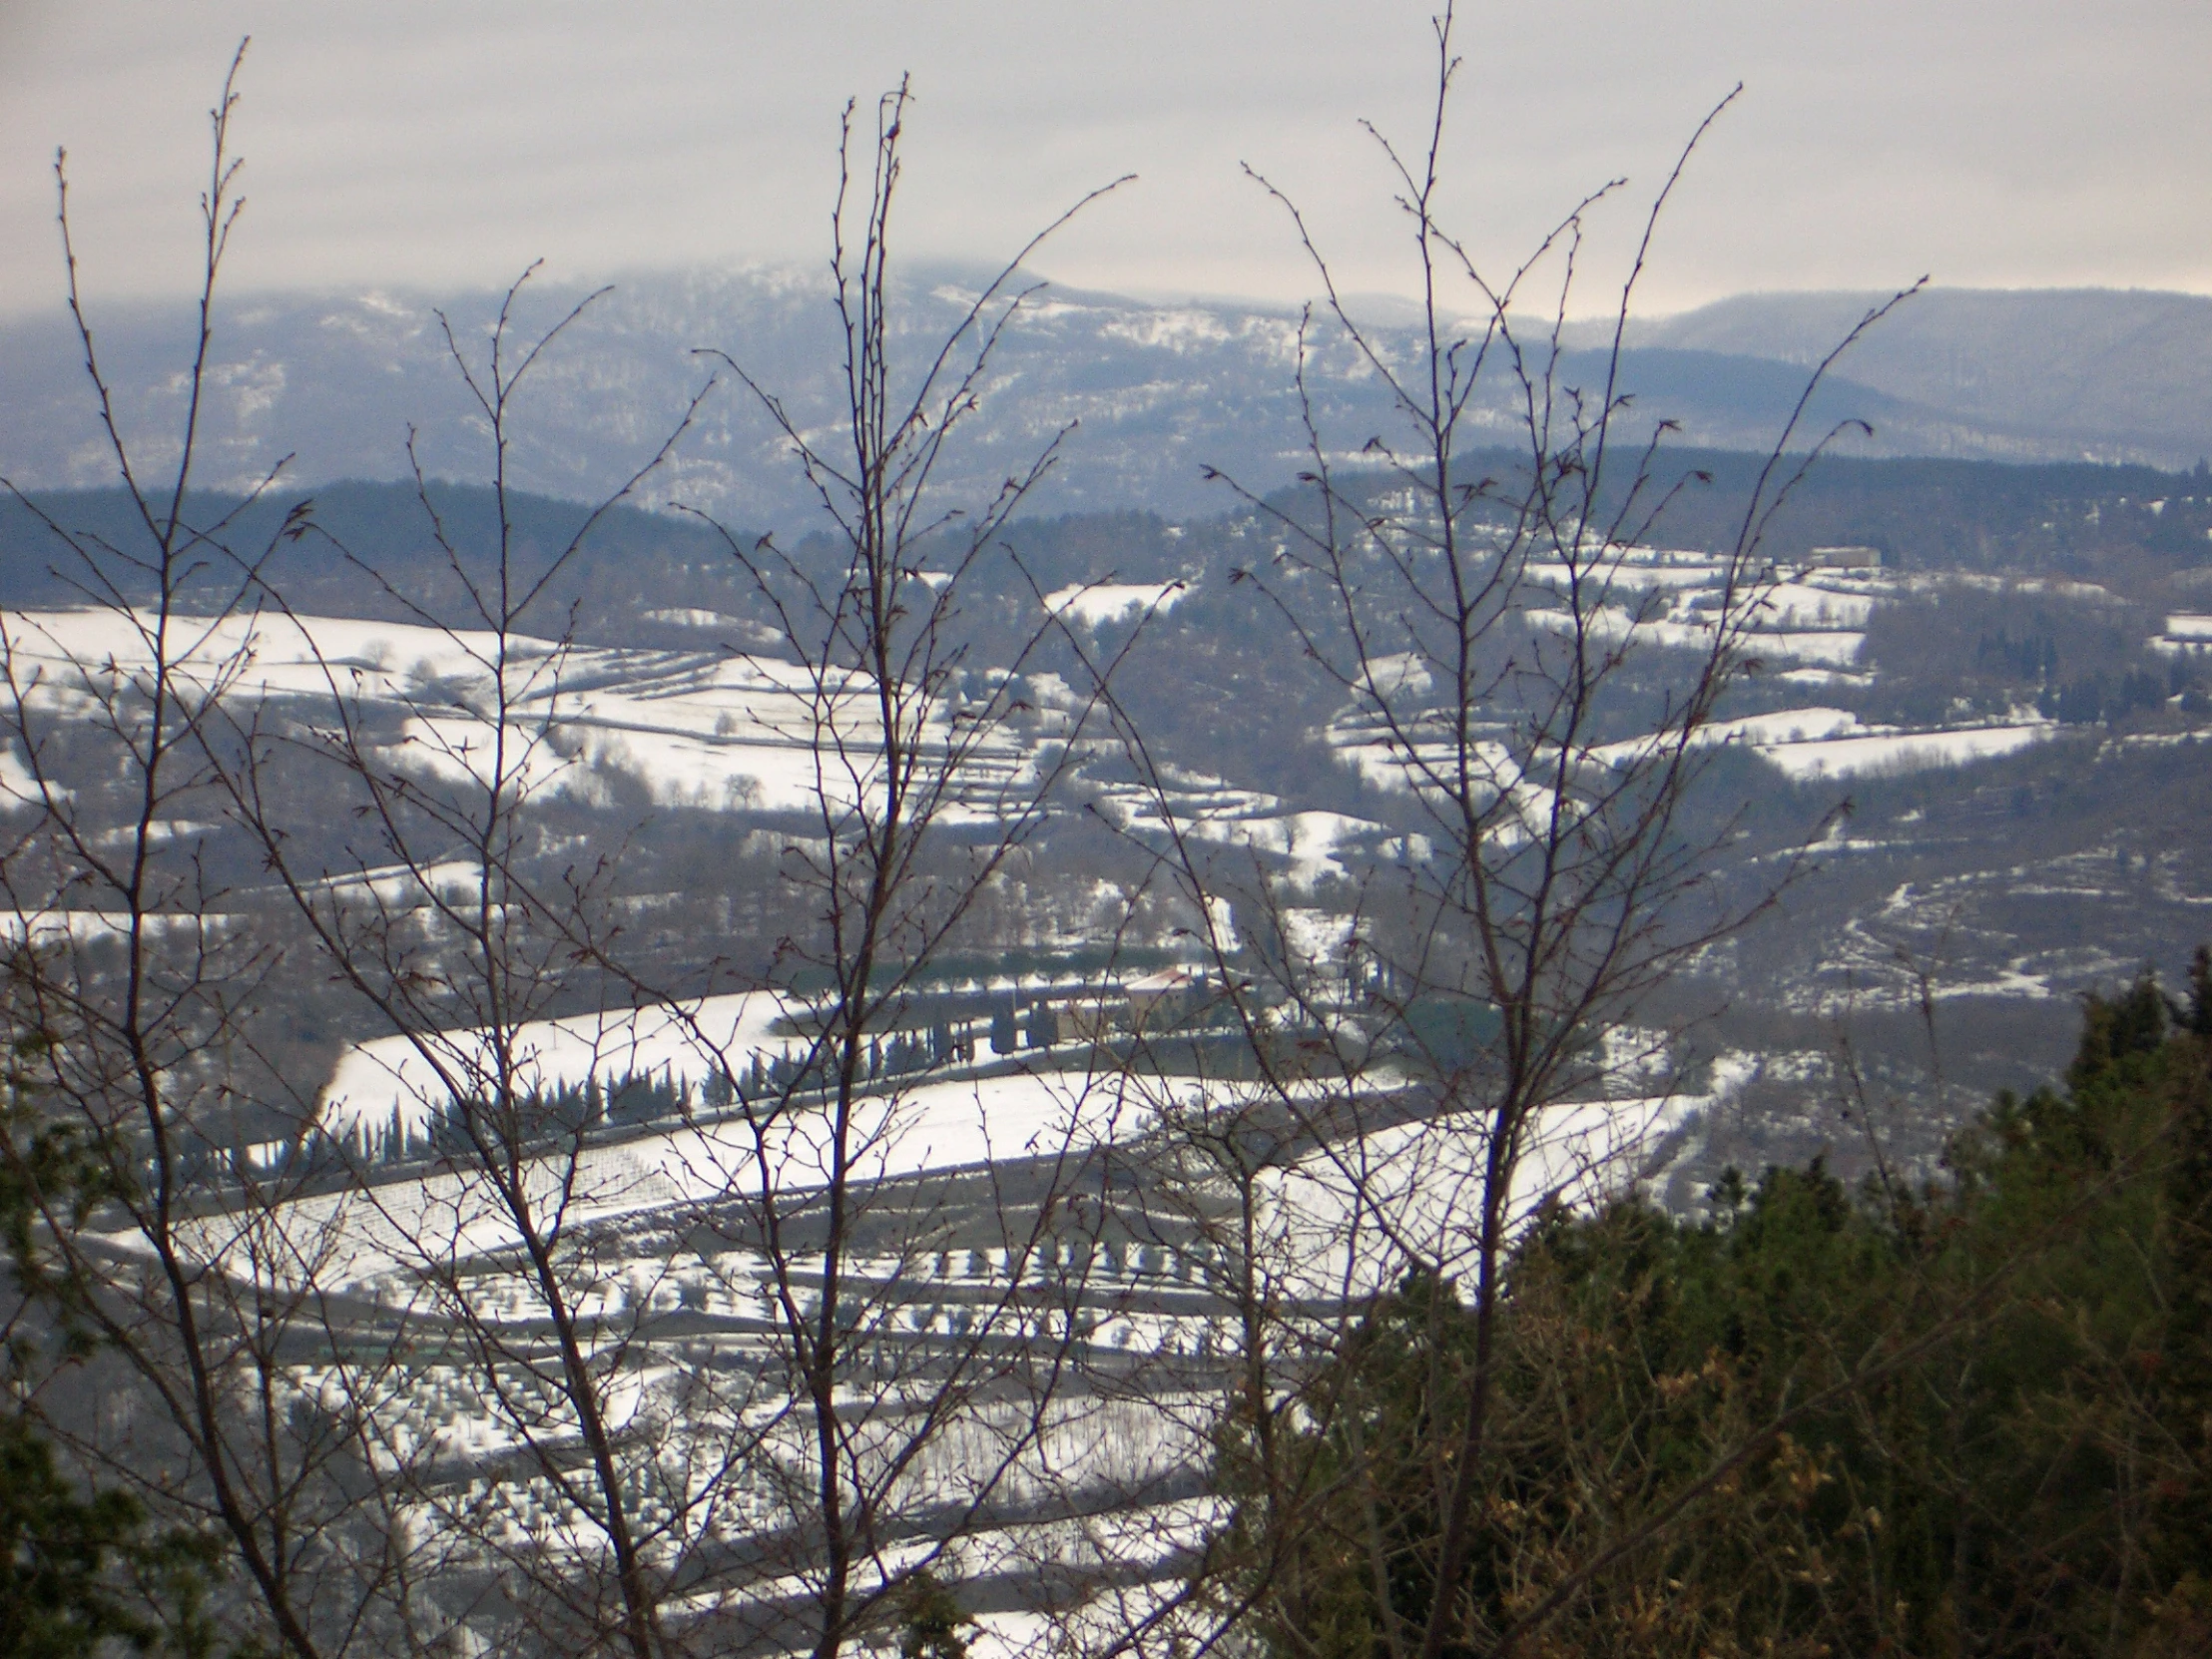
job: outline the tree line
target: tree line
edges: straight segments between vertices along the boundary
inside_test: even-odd
[[[1499,1420],[1480,1478],[1473,1566],[1462,1585],[1440,1592],[1434,1569],[1449,1480],[1435,1430],[1463,1409],[1474,1337],[1459,1287],[1413,1272],[1375,1301],[1315,1384],[1330,1404],[1326,1429],[1306,1429],[1315,1509],[1272,1572],[1259,1625],[1271,1654],[1372,1659],[1408,1652],[1440,1593],[1460,1597],[1446,1651],[1537,1654],[2191,1654],[2212,1642],[2212,956],[2199,950],[2185,1002],[2169,1001],[2151,977],[2086,1003],[2079,1051],[2064,1079],[2022,1098],[2004,1094],[1953,1135],[1941,1172],[1912,1179],[1881,1165],[1849,1187],[1823,1164],[1723,1176],[1694,1220],[1625,1197],[1594,1212],[1546,1211],[1514,1250],[1500,1324]],[[1260,1477],[1248,1422],[1223,1433],[1218,1476],[1235,1492]]]

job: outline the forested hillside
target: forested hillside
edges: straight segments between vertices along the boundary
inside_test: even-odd
[[[1884,1162],[1847,1184],[1822,1163],[1724,1174],[1689,1218],[1626,1199],[1593,1214],[1549,1213],[1518,1250],[1496,1352],[1499,1405],[1472,1519],[1474,1625],[1529,1654],[2201,1653],[2212,1635],[2212,966],[2200,950],[2187,1000],[2172,1003],[2151,978],[2086,1004],[2078,1051],[2063,1079],[1989,1103],[1952,1137],[1939,1175],[1913,1177]],[[1335,1414],[1319,1435],[1284,1420],[1273,1451],[1247,1422],[1224,1437],[1220,1475],[1241,1491],[1295,1472],[1313,1514],[1266,1594],[1271,1652],[1356,1657],[1403,1650],[1430,1617],[1435,1553],[1453,1500],[1433,1437],[1464,1416],[1464,1379],[1482,1360],[1456,1287],[1412,1274],[1380,1303],[1316,1386]]]

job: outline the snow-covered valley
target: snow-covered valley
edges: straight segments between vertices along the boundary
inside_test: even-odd
[[[268,1372],[287,1410],[341,1429],[396,1497],[391,1524],[476,1590],[606,1554],[612,1521],[572,1470],[604,1455],[644,1558],[686,1590],[683,1615],[773,1649],[782,1620],[817,1592],[802,1476],[826,1416],[885,1528],[860,1569],[885,1594],[916,1570],[955,1572],[1008,1646],[1137,1609],[1166,1620],[1185,1566],[1227,1513],[1211,1479],[1226,1392],[1265,1304],[1274,1340],[1315,1342],[1409,1270],[1464,1274],[1493,1133],[1465,1050],[1486,1009],[1398,1006],[1382,958],[1391,891],[1430,878],[1463,780],[1500,845],[1535,836],[1550,788],[1635,779],[1676,743],[1698,758],[1732,892],[1775,886],[1778,923],[1721,938],[1563,1070],[1519,1140],[1508,1226],[1634,1192],[1694,1216],[1722,1168],[1851,1145],[1869,1096],[1918,1075],[1848,1049],[1853,1013],[2048,1005],[2134,965],[2022,910],[2199,919],[2212,896],[2204,860],[2103,835],[2045,854],[1989,833],[1990,814],[2045,836],[2053,781],[2150,801],[2146,779],[2194,776],[2212,725],[2192,688],[2196,612],[2117,599],[2103,585],[1627,547],[1583,569],[1531,561],[1503,624],[1526,665],[1582,648],[1651,670],[1564,745],[1531,745],[1507,702],[1459,709],[1442,658],[1412,631],[1342,679],[1247,686],[1219,705],[1276,735],[1241,748],[1234,725],[1142,728],[1233,645],[1280,646],[1235,607],[1249,523],[1162,539],[1183,567],[1126,581],[1110,560],[1034,593],[1038,632],[1013,656],[965,655],[921,691],[830,668],[724,599],[505,635],[384,616],[42,607],[1,615],[17,734],[0,754],[0,798],[21,823],[43,803],[88,851],[144,852],[172,895],[139,917],[58,891],[0,921],[22,945],[98,964],[137,930],[158,951],[297,962],[255,993],[312,1026],[285,1109],[228,1115],[188,1165],[212,1196],[174,1236],[191,1262],[257,1294],[315,1298],[317,1325]],[[885,789],[889,751],[926,781],[940,879],[989,859],[964,931],[917,908],[909,925],[934,942],[840,1051],[831,997],[796,937]],[[139,738],[158,660],[168,701],[211,737],[192,787],[139,828],[85,737]],[[2179,664],[2123,715],[2087,719],[2053,667],[2068,628],[2104,630],[2130,662]],[[1671,672],[1727,648],[1729,695],[1687,733],[1670,723]],[[481,940],[530,962],[522,995],[486,1024]],[[1962,1109],[1964,1084],[1894,1133],[1909,1158]],[[810,1396],[806,1353],[825,1331],[846,1347],[837,1385]],[[531,828],[498,847],[467,840],[475,802]],[[343,1015],[317,984],[351,973],[375,994]],[[311,805],[277,834],[254,816],[268,799]],[[926,607],[951,579],[924,566],[898,591]],[[101,1239],[118,1261],[149,1261],[143,1230]],[[857,1196],[858,1222],[827,1233],[826,1207]],[[206,1054],[177,1062],[176,1087],[202,1088]]]

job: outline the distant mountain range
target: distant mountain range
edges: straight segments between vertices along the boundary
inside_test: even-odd
[[[1980,454],[1996,458],[2128,460],[2187,466],[2212,451],[2212,297],[2150,290],[2002,290],[1935,288],[1911,298],[1856,344],[1839,368],[1852,380],[1895,399],[1883,441],[1899,453]],[[1632,328],[1630,344],[1698,355],[1713,353],[1798,365],[1815,364],[1882,295],[1845,292],[1746,294]]]
[[[989,492],[1073,423],[1037,508],[1058,513],[1140,507],[1171,515],[1225,510],[1231,503],[1209,466],[1263,492],[1287,484],[1307,459],[1294,377],[1300,326],[1295,312],[1227,301],[1160,304],[1048,286],[1030,298],[1005,336],[968,443],[950,452],[944,481],[962,493]],[[1852,350],[1808,410],[1808,434],[1857,416],[1877,428],[1850,453],[2190,464],[2212,451],[2212,299],[2168,292],[1935,289],[1911,300]],[[699,349],[727,350],[811,432],[833,432],[842,399],[838,337],[823,281],[787,271],[639,276],[593,303],[535,370],[516,406],[511,474],[523,487],[571,498],[608,490],[652,453],[719,362]],[[247,487],[287,454],[293,482],[405,476],[408,432],[429,475],[476,480],[488,472],[482,417],[453,369],[431,300],[419,294],[244,295],[221,310],[201,482]],[[1751,294],[1632,326],[1622,377],[1640,421],[1673,418],[1687,443],[1752,450],[1770,445],[1815,363],[1881,295]],[[113,482],[74,342],[58,314],[0,322],[0,474],[32,489]],[[758,400],[722,368],[723,380],[642,500],[680,500],[751,528],[802,523],[815,503]],[[193,318],[183,306],[135,305],[96,314],[99,350],[128,431],[147,435],[149,471],[159,473],[180,417]],[[1350,454],[1392,421],[1385,387],[1333,330],[1314,329],[1306,384],[1336,454]],[[959,318],[975,278],[937,271],[912,284],[895,321],[908,361]],[[442,302],[464,349],[479,361],[500,295],[475,291]],[[1592,386],[1603,369],[1602,330],[1582,325],[1569,334],[1564,379]],[[548,283],[527,291],[516,313],[524,331],[547,327],[584,294]],[[1502,381],[1476,407],[1485,437],[1509,437],[1511,420]],[[1394,321],[1378,335],[1395,353],[1413,341]]]

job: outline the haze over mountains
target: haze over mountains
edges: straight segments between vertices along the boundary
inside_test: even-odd
[[[2172,292],[2104,289],[2012,290],[1934,288],[1912,298],[1857,343],[1840,367],[1844,376],[1894,399],[1891,430],[1876,435],[1889,452],[1976,455],[2010,459],[2136,459],[2172,465],[2193,463],[2212,434],[2212,297]],[[1809,366],[1818,362],[1881,295],[1838,292],[1747,294],[1635,326],[1629,338],[1639,348],[1733,355]]]
[[[1229,500],[1203,473],[1213,466],[1262,491],[1283,486],[1306,461],[1295,379],[1300,323],[1295,312],[1229,301],[1159,303],[1045,286],[1023,303],[993,363],[1006,394],[987,401],[945,481],[971,492],[1021,469],[1058,427],[1078,424],[1034,506],[1051,512],[1146,508],[1169,515],[1226,510]],[[2212,297],[2151,291],[1932,289],[1911,300],[1851,349],[1807,411],[1806,436],[1859,417],[1876,431],[1846,440],[1847,453],[2191,464],[2212,450]],[[636,276],[594,302],[536,368],[514,419],[514,469],[523,487],[572,498],[610,489],[656,449],[710,373],[723,377],[645,499],[678,500],[750,526],[793,523],[814,505],[761,404],[709,350],[726,351],[805,428],[834,415],[841,397],[835,325],[825,279],[809,273],[758,271]],[[501,295],[482,290],[439,299],[413,293],[269,293],[234,300],[220,313],[204,483],[248,488],[287,453],[293,482],[404,476],[409,429],[425,472],[464,479],[485,475],[481,415],[451,366],[437,308],[478,358]],[[1688,444],[1761,450],[1773,442],[1815,364],[1883,294],[1748,294],[1631,326],[1624,378],[1638,419],[1673,418]],[[0,322],[12,394],[0,412],[0,472],[29,489],[112,482],[73,340],[58,312]],[[179,305],[96,308],[99,349],[131,430],[176,431],[192,314]],[[1387,389],[1333,327],[1313,325],[1307,385],[1334,434],[1387,426]],[[895,323],[917,342],[950,326],[975,293],[974,274],[941,270],[915,282]],[[522,330],[543,330],[587,292],[547,282],[527,288],[515,312]],[[1586,362],[1595,386],[1604,326],[1585,322],[1568,329],[1569,373]],[[1477,402],[1504,436],[1511,385],[1498,373]],[[1383,306],[1381,345],[1407,343]]]

